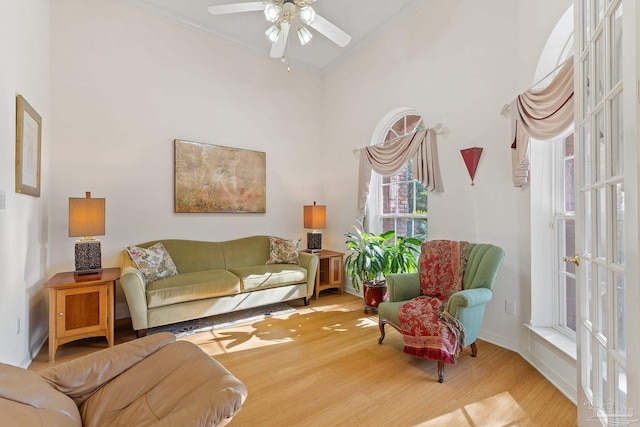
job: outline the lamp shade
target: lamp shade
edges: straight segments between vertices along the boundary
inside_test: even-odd
[[[69,198],[69,236],[80,236],[89,237],[99,235],[105,235],[105,198],[91,198],[91,192],[86,192],[86,198]]]
[[[313,205],[304,206],[304,228],[311,229],[324,229],[326,226],[326,206],[322,205],[317,205],[315,201]]]

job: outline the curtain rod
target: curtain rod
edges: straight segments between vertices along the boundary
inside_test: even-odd
[[[432,130],[436,132],[436,134],[440,133],[443,129],[444,128],[442,124],[442,123],[439,122],[437,123],[431,127],[426,128],[426,130]],[[409,134],[397,137],[385,142],[393,142],[400,139],[405,137]],[[354,147],[353,152],[354,155],[358,153],[363,149],[361,148],[355,148]],[[415,133],[424,129],[419,129],[414,132],[411,133]]]
[[[526,90],[524,92],[528,91],[535,87],[561,68],[570,60],[573,60],[573,55],[570,55],[567,59],[558,65],[543,77],[540,79]],[[501,110],[500,115],[505,118],[510,117],[511,113],[510,109],[511,103],[508,103],[503,106]]]

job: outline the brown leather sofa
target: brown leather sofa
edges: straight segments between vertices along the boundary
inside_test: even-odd
[[[0,363],[0,426],[221,426],[227,424],[240,409],[247,396],[246,387],[225,368],[194,344],[186,341],[176,341],[172,333],[160,333],[102,350],[74,360],[37,371],[32,371]]]

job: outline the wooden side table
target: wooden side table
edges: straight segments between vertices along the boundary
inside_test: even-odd
[[[115,283],[120,277],[120,268],[105,268],[101,273],[74,276],[74,272],[65,272],[56,274],[45,283],[44,287],[49,289],[49,362],[54,361],[56,351],[60,345],[79,339],[100,336],[105,336],[109,346],[114,346],[114,329]]]
[[[342,295],[343,289],[343,273],[344,275],[343,259],[344,253],[324,249],[320,252],[314,254],[319,257],[319,265],[316,273],[315,288],[315,299],[318,300],[319,293],[323,290],[333,288],[338,288]]]

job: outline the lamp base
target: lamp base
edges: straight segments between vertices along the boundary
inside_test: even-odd
[[[307,232],[307,248],[309,252],[313,253],[317,253],[322,251],[322,233],[317,231],[313,232]]]
[[[102,272],[101,259],[101,245],[99,240],[80,240],[75,243],[75,268],[74,275],[94,274]]]

